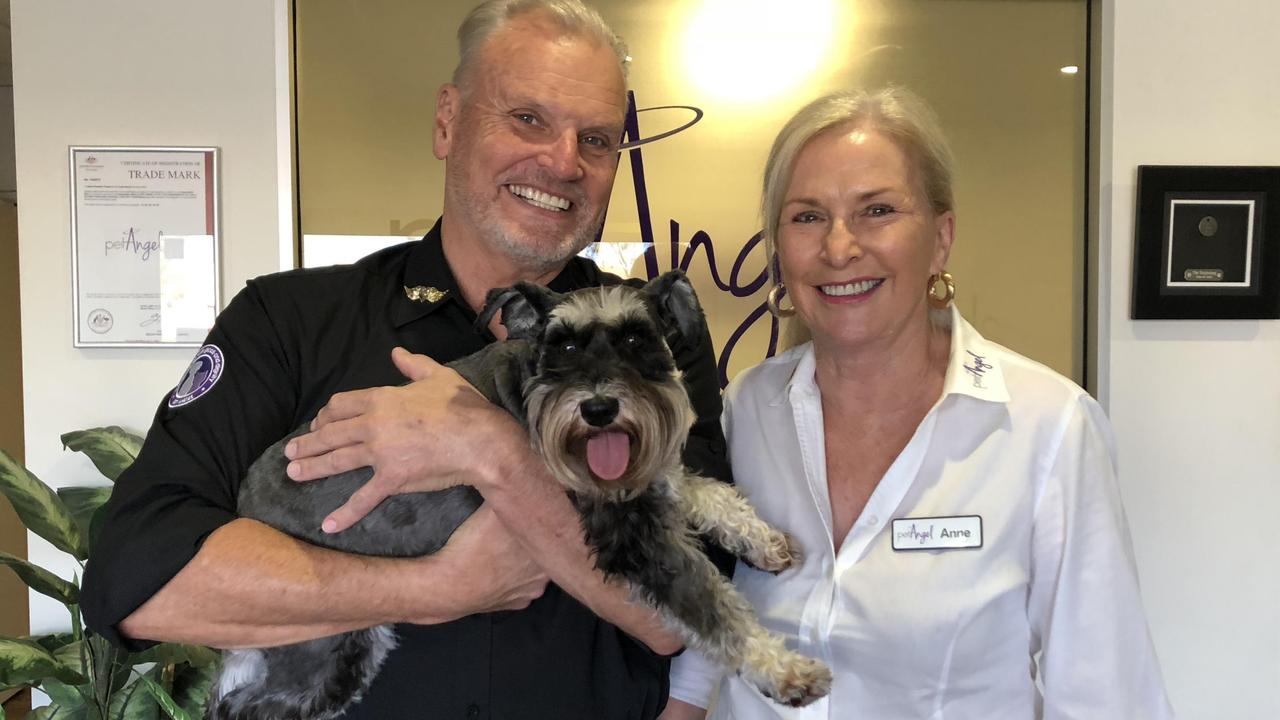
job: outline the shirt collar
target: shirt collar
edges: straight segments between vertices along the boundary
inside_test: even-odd
[[[429,232],[409,250],[402,280],[404,288],[403,292],[396,293],[391,310],[391,318],[396,326],[400,327],[427,315],[449,302],[460,302],[457,284],[444,255],[441,240],[441,222],[439,218]],[[410,299],[410,293],[418,294],[419,299]]]
[[[981,336],[976,329],[961,316],[956,306],[952,304],[944,322],[950,325],[951,335],[950,357],[944,382],[943,395],[960,394],[991,402],[1006,403],[1010,400],[999,357],[998,347]]]
[[[943,395],[960,394],[991,402],[1006,403],[1010,400],[995,346],[980,335],[976,329],[962,317],[953,303],[942,322],[950,329],[951,344],[947,370],[944,378]],[[797,356],[791,375],[779,393],[769,402],[776,407],[795,392],[808,392],[817,395],[815,371],[816,364],[812,341],[794,349]]]
[[[469,313],[473,312],[462,299],[456,280],[444,255],[441,237],[441,219],[437,219],[430,231],[410,249],[403,275],[403,292],[397,293],[391,309],[391,317],[396,326],[400,327],[427,315],[451,302],[455,302]],[[555,278],[547,286],[557,292],[565,292],[600,282],[599,273],[589,261],[573,257]],[[417,295],[419,299],[410,299],[410,293]]]
[[[808,392],[815,396],[818,394],[815,371],[816,364],[812,340],[792,350],[797,356],[790,376],[778,394],[770,400],[770,405],[776,406],[781,404],[795,392]]]

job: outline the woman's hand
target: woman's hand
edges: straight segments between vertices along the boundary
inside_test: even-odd
[[[657,720],[703,720],[706,716],[706,710],[673,698],[669,698],[667,706]]]

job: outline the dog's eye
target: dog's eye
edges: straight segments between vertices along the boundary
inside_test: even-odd
[[[560,350],[565,353],[573,353],[577,352],[579,348],[577,344],[573,342],[565,342],[560,345]]]
[[[642,340],[637,334],[628,334],[623,339],[623,345],[627,347],[635,347],[641,344]]]

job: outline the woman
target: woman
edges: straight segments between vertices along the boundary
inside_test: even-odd
[[[728,388],[723,419],[736,479],[766,519],[796,535],[806,551],[804,564],[775,577],[740,565],[735,580],[769,627],[788,636],[792,647],[828,662],[836,676],[830,695],[807,708],[789,709],[764,698],[737,677],[724,678],[713,717],[991,720],[1049,718],[1132,720],[1172,717],[1142,610],[1128,533],[1118,495],[1110,428],[1099,406],[1084,391],[1047,368],[982,338],[951,304],[956,285],[945,269],[955,233],[949,151],[929,111],[912,94],[893,90],[831,95],[806,106],[775,140],[765,172],[763,211],[767,239],[781,269],[769,302],[776,315],[795,315],[813,339],[744,373]],[[668,719],[700,718],[721,672],[688,652],[674,666]]]

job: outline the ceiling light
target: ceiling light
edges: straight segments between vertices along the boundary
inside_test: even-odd
[[[838,38],[848,37],[840,26],[838,0],[794,0],[785,4],[772,0],[700,0],[686,21],[682,65],[676,72],[692,79],[700,95],[728,101],[755,102],[773,100],[789,92],[806,93],[811,91],[806,87],[823,69],[834,64],[831,55]]]

